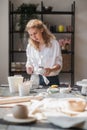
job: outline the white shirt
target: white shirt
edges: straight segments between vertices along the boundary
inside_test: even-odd
[[[27,58],[26,67],[31,66],[35,67],[34,68],[34,72],[36,73],[40,65],[41,66],[45,68],[52,68],[55,64],[59,64],[61,66],[60,69],[60,70],[52,72],[51,72],[49,76],[53,76],[58,75],[61,70],[62,66],[62,57],[61,53],[60,46],[57,40],[51,40],[52,45],[51,47],[47,47],[43,46],[45,47],[41,49],[41,51],[36,50],[31,44],[28,44],[27,47],[26,52]]]

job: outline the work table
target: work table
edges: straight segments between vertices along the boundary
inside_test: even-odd
[[[44,130],[48,129],[49,130],[63,130],[63,128],[61,128],[50,123],[46,120],[46,121],[44,120],[43,122],[43,120],[35,122],[36,123],[22,124],[16,124],[8,122],[2,120],[3,116],[11,111],[11,108],[5,107],[3,108],[2,106],[0,109],[0,130],[25,130],[23,129],[28,130]],[[56,93],[54,94],[49,94],[48,97],[57,98],[62,98],[73,97],[77,96],[76,97],[80,95],[81,97],[80,92],[76,91],[77,87],[74,92],[74,89],[71,93],[65,94]],[[0,87],[0,97],[9,96],[14,96],[12,95],[17,96],[18,96],[18,93],[13,94],[9,93],[9,88],[7,87]],[[34,96],[39,94],[40,93],[46,94],[44,93],[47,92],[47,88],[46,87],[42,87],[44,88],[31,90],[30,95],[33,95]],[[76,128],[71,128],[69,129],[66,130],[75,130],[75,129]],[[77,127],[76,130],[79,130],[78,129]]]

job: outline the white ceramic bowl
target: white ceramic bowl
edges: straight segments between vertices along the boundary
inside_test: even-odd
[[[60,88],[60,93],[69,93],[70,92],[70,88]]]
[[[87,79],[82,79],[84,80],[78,81],[77,80],[76,85],[81,86],[87,86]]]

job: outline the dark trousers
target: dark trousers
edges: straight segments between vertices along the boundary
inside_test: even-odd
[[[49,81],[49,84],[45,84],[43,77],[40,75],[39,76],[39,81],[40,85],[46,86],[55,85],[59,85],[59,76],[58,75],[54,76],[46,77]]]

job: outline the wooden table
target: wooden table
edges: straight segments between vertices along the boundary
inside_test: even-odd
[[[64,130],[64,129],[57,126],[53,125],[46,120],[47,121],[37,121],[36,123],[26,124],[18,125],[16,124],[6,123],[2,121],[2,117],[7,113],[11,111],[11,108],[0,108],[0,130]],[[13,94],[10,94],[9,92],[9,88],[7,87],[0,87],[0,96],[13,96]],[[72,93],[68,94],[60,95],[59,93],[51,95],[50,96],[54,98],[57,97],[61,97],[59,98],[66,97],[75,97],[75,94]],[[45,88],[32,90],[31,93],[31,95],[35,95],[39,93],[40,92],[46,92],[47,90],[46,86]],[[72,129],[66,129],[69,130],[75,130],[75,128],[70,128]],[[14,94],[14,95],[18,95],[18,93]],[[76,130],[78,130],[77,127]]]

